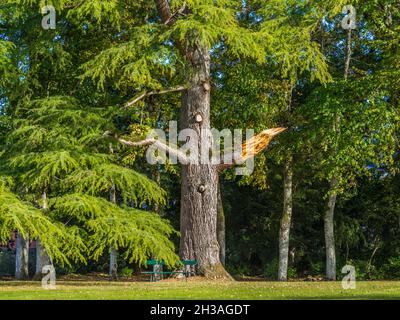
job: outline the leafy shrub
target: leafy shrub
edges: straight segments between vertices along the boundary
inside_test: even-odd
[[[384,278],[383,272],[378,268],[374,265],[369,265],[369,261],[363,260],[350,260],[345,264],[350,265],[355,267],[356,275],[356,279],[359,280],[379,280]],[[339,280],[341,275],[343,276],[346,275],[341,273],[341,270],[344,265],[342,266],[338,265],[337,275]]]
[[[247,276],[251,274],[250,266],[246,265],[239,265],[241,266],[234,267],[228,266],[228,268],[227,269],[230,274],[238,276]]]
[[[311,267],[310,274],[314,276],[324,274],[325,270],[325,267],[323,263],[319,261],[320,262],[312,263],[311,262]]]
[[[132,271],[134,270],[128,267],[124,267],[120,272],[120,275],[124,277],[130,277],[132,276],[134,271]]]
[[[289,278],[297,278],[298,275],[297,272],[296,268],[295,268],[291,266],[289,266],[287,272],[288,279]]]
[[[267,264],[264,270],[264,276],[270,279],[272,279],[276,280],[278,277],[279,264],[279,260],[275,258],[275,259],[272,260],[271,263]],[[288,266],[287,275],[288,278],[296,278],[297,276],[297,272],[296,268],[292,267],[293,266]]]
[[[367,273],[368,263],[367,261],[363,260],[349,260],[346,262],[338,263],[337,266],[337,279],[339,280],[346,276],[346,273],[342,273],[342,268],[346,265],[354,266],[355,268],[356,275],[356,280],[365,280],[369,278]],[[372,270],[372,268],[369,269]]]
[[[264,276],[270,279],[277,279],[279,264],[278,259],[274,258],[269,264],[267,264],[264,270]]]
[[[381,269],[385,278],[390,279],[400,279],[400,257],[393,257],[389,259],[388,262],[383,265]]]

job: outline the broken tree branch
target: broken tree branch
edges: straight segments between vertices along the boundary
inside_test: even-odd
[[[245,142],[242,146],[241,154],[233,153],[227,155],[227,159],[232,159],[233,163],[232,164],[223,162],[220,164],[218,169],[221,170],[242,164],[242,163],[260,153],[267,148],[274,137],[287,130],[287,128],[277,127],[279,128],[268,129],[263,131],[259,134],[251,138]]]
[[[241,150],[226,155],[218,166],[218,170],[221,170],[242,164],[247,160],[253,157],[266,149],[275,136],[287,130],[287,128],[283,128],[276,128],[264,130],[259,134],[251,138],[244,143]],[[103,134],[103,136],[111,136],[124,145],[132,147],[140,147],[153,145],[158,149],[176,157],[181,164],[187,164],[194,160],[185,153],[170,146],[158,139],[152,138],[148,138],[137,142],[126,140],[117,136],[117,135],[108,131]],[[228,163],[224,163],[224,159],[227,159]]]

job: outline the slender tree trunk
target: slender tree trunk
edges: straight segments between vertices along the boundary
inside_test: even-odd
[[[292,213],[292,189],[293,167],[292,169],[293,161],[291,154],[285,162],[284,169],[284,189],[283,212],[281,220],[280,230],[279,235],[279,257],[278,280],[281,281],[287,281],[287,275],[289,255],[289,246],[290,232]]]
[[[118,280],[118,262],[117,264],[118,253],[116,249],[112,246],[110,248],[109,267],[109,277],[111,281],[115,281]],[[115,204],[116,204],[117,201],[116,196],[116,191],[115,186],[113,186],[110,191],[110,201]]]
[[[283,211],[281,219],[279,235],[279,255],[278,278],[279,281],[287,281],[287,274],[289,259],[289,254],[290,232],[292,213],[293,175],[293,157],[290,151],[289,152],[284,163],[283,174],[284,174]],[[292,109],[294,84],[289,84],[287,95],[287,113],[289,120]],[[288,127],[291,125],[288,123]]]
[[[118,254],[116,250],[112,245],[110,248],[109,273],[109,276],[111,281],[115,281],[118,280],[118,265],[117,260]]]
[[[182,166],[181,203],[181,230],[180,255],[182,259],[194,259],[198,260],[197,273],[212,278],[229,277],[220,261],[219,254],[220,250],[217,238],[217,210],[218,188],[218,171],[216,166],[211,164],[197,164],[192,163]],[[187,49],[186,55],[193,68],[189,76],[190,88],[183,92],[182,101],[181,119],[183,128],[189,128],[195,131],[201,139],[198,144],[198,149],[201,150],[201,146],[206,150],[210,150],[213,142],[210,131],[210,54],[206,47],[197,47]],[[202,119],[200,123],[196,121],[196,115],[200,115]]]
[[[20,233],[17,234],[16,247],[16,265],[15,278],[18,280],[27,280],[29,277],[28,261],[29,257],[29,237],[24,238]]]
[[[335,248],[334,225],[334,216],[335,208],[337,197],[337,193],[336,189],[338,185],[338,176],[334,175],[331,179],[330,183],[330,187],[327,206],[324,217],[325,246],[326,252],[326,280],[336,280],[336,257]],[[350,69],[350,65],[352,52],[351,48],[352,36],[352,31],[350,28],[347,33],[346,54],[345,60],[344,75],[344,79],[347,81]],[[335,131],[337,138],[337,143],[339,143],[340,135],[341,135],[340,128],[341,119],[339,115],[335,118]]]
[[[372,262],[375,255],[380,246],[379,237],[379,235],[377,235],[374,240],[373,247],[374,248],[367,265],[366,268],[366,272],[369,278],[371,278],[371,272]]]
[[[163,280],[163,274],[160,273],[163,272],[163,265],[161,264],[156,264],[154,265],[153,266],[153,270],[156,274],[153,275],[153,279],[154,281],[158,281]],[[152,176],[153,180],[160,186],[161,186],[161,180],[160,169],[158,165],[153,171]],[[155,212],[161,216],[162,215],[161,208],[158,204],[154,204],[154,212]],[[158,259],[154,256],[152,256],[153,261]]]
[[[344,75],[344,79],[347,80],[349,75],[351,58],[352,54],[351,44],[352,40],[352,29],[349,29],[347,33],[346,51],[345,66]]]
[[[226,232],[225,221],[225,217],[222,199],[220,187],[220,183],[219,185],[218,192],[218,198],[217,219],[217,237],[220,248],[220,260],[223,266],[225,266],[226,260]]]
[[[42,278],[42,270],[44,266],[48,265],[52,265],[52,263],[51,259],[48,255],[44,247],[42,246],[39,238],[37,238],[36,241],[36,262],[34,280],[41,280]],[[44,211],[48,209],[48,200],[46,191],[44,191],[42,195],[42,210],[45,210]]]
[[[152,173],[153,179],[157,184],[159,186],[161,186],[161,180],[160,169],[158,165]],[[161,209],[159,205],[158,204],[154,204],[154,212],[159,213],[157,214],[162,215]]]
[[[332,192],[328,198],[328,202],[324,218],[325,247],[326,251],[326,280],[336,280],[336,257],[335,248],[334,225],[334,213],[337,195],[337,192]],[[335,190],[337,185],[338,181],[336,177],[331,180],[331,190]]]

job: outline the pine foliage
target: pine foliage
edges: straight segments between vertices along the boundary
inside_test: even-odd
[[[131,208],[118,206],[104,199],[87,195],[77,194],[70,194],[53,200],[52,204],[56,213],[60,215],[75,219],[84,225],[84,228],[90,233],[88,245],[93,258],[97,259],[107,250],[112,246],[116,249],[121,248],[125,249],[125,257],[142,265],[144,265],[147,259],[151,256],[165,260],[167,264],[171,266],[175,264],[178,258],[174,252],[174,247],[169,238],[175,232],[168,221],[160,218],[157,214]]]
[[[117,164],[118,156],[110,153],[108,138],[103,137],[104,131],[110,128],[107,118],[111,116],[107,108],[101,109],[80,107],[78,101],[67,97],[52,97],[46,99],[34,100],[18,109],[14,129],[7,137],[3,158],[18,183],[13,187],[17,191],[26,193],[23,197],[41,205],[40,195],[45,190],[51,205],[47,210],[32,209],[25,212],[23,223],[42,217],[53,220],[37,220],[47,222],[32,230],[36,225],[28,227],[31,238],[39,236],[50,256],[60,256],[61,252],[56,245],[64,242],[59,240],[64,231],[71,237],[87,244],[86,257],[97,259],[112,246],[117,249],[123,248],[127,258],[142,264],[153,254],[172,265],[177,259],[172,242],[168,238],[175,232],[170,224],[155,214],[143,210],[126,207],[133,204],[139,208],[153,204],[165,205],[165,193],[157,184],[135,171]],[[115,188],[116,194],[121,197],[123,207],[108,201],[111,188]],[[59,226],[66,224],[63,228],[53,242],[48,241],[49,237],[58,230]],[[23,227],[22,222],[11,227],[18,229]],[[4,236],[12,225],[8,223]],[[77,246],[80,258],[84,257]],[[64,246],[68,254],[70,246]],[[48,233],[43,234],[47,227]]]
[[[40,210],[36,208],[31,204],[20,199],[6,187],[5,183],[0,181],[0,241],[4,243],[9,241],[11,233],[16,230],[25,237],[29,235],[29,237],[34,238],[40,237],[42,244],[50,256],[57,262],[61,264],[70,264],[71,261],[80,262],[85,262],[84,254],[87,249],[76,228],[67,228],[62,224],[54,221]]]

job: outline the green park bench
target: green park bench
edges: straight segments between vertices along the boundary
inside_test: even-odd
[[[194,275],[195,275],[195,272],[190,271],[190,267],[198,265],[196,260],[183,260],[180,262],[184,265],[184,270],[180,271],[159,271],[157,270],[157,266],[164,266],[166,262],[162,261],[152,260],[148,260],[146,264],[153,267],[153,271],[149,271],[141,272],[143,274],[149,274],[150,276],[150,280],[151,282],[155,282],[159,280],[159,276],[161,276],[161,280],[165,274],[166,275],[181,274],[185,276],[186,281],[189,276]]]

